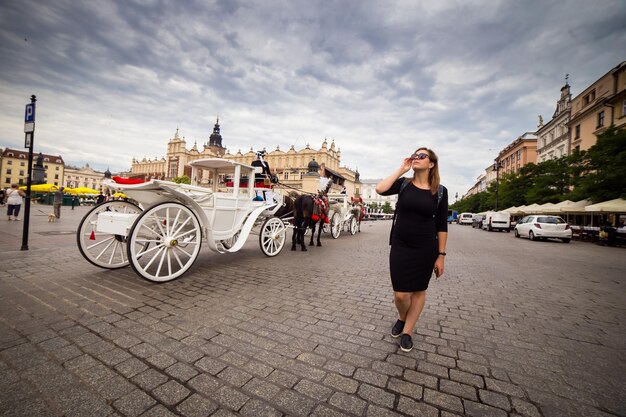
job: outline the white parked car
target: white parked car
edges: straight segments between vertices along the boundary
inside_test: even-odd
[[[514,229],[515,237],[527,237],[531,240],[554,238],[559,239],[565,243],[570,243],[572,236],[572,231],[568,223],[560,217],[548,215],[531,215],[523,218],[517,223]]]
[[[496,212],[492,211],[488,211],[485,216],[485,218],[482,223],[482,229],[490,231],[504,231],[509,232],[511,231],[510,224],[510,213],[503,211]]]
[[[469,213],[465,212],[467,213],[461,213],[459,217],[458,218],[458,224],[463,225],[472,225],[472,220],[474,215],[473,213]]]

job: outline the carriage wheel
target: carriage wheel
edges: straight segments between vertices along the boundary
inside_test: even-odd
[[[96,231],[98,215],[103,212],[134,213],[141,213],[141,209],[137,206],[131,203],[122,201],[112,201],[97,206],[91,209],[84,217],[81,221],[77,230],[77,242],[79,250],[83,257],[95,266],[108,269],[115,269],[124,267],[129,264],[127,256],[127,236],[117,235]]]
[[[261,227],[261,232],[259,236],[259,241],[261,249],[266,256],[272,257],[277,255],[283,249],[286,239],[286,228],[282,220],[276,217],[272,217],[265,220]]]
[[[331,235],[334,239],[338,238],[341,232],[342,226],[343,228],[343,223],[340,219],[339,213],[335,212],[331,218],[330,223],[330,227]]]
[[[146,279],[155,282],[164,282],[172,280],[180,276],[190,268],[197,257],[201,246],[202,236],[200,224],[196,216],[191,209],[179,203],[170,202],[156,205],[142,213],[135,221],[129,234],[128,257],[132,268],[140,275]]]
[[[349,224],[349,231],[351,235],[352,235],[356,234],[357,230],[358,227],[356,218],[354,217],[352,217]]]

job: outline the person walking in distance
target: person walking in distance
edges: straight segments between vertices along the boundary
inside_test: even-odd
[[[63,203],[63,198],[64,194],[63,193],[64,187],[60,187],[54,194],[53,202],[53,206],[54,214],[57,219],[60,219],[61,215],[61,207]]]
[[[4,194],[4,198],[3,202],[6,202],[8,206],[7,211],[8,219],[9,221],[13,220],[17,221],[21,220],[18,217],[22,203],[22,199],[25,195],[24,191],[19,189],[17,184],[12,184],[10,188],[6,190]]]
[[[448,195],[447,189],[440,184],[437,155],[431,150],[423,147],[416,150],[410,157],[403,160],[401,166],[388,177],[379,182],[376,187],[377,193],[384,196],[398,194],[398,198],[390,238],[390,272],[398,318],[391,331],[391,335],[395,338],[400,337],[400,347],[402,351],[409,352],[413,349],[412,333],[426,302],[426,293],[433,271],[438,279],[444,272],[444,260],[446,255]],[[402,177],[409,169],[414,169],[412,178]]]

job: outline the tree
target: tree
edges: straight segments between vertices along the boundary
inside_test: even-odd
[[[394,210],[393,209],[389,201],[385,201],[385,202],[382,207],[383,213],[388,214],[393,213]]]
[[[584,194],[594,202],[598,202],[605,201],[617,198],[626,198],[626,130],[611,127],[598,137],[596,144],[589,148],[583,158],[585,171],[580,180],[580,186]]]
[[[187,175],[183,175],[183,176],[173,178],[173,182],[181,184],[191,184],[191,180],[190,179]]]

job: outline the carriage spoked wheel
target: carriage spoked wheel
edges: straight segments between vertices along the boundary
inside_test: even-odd
[[[191,209],[179,203],[169,202],[156,205],[148,209],[137,218],[131,228],[128,240],[128,258],[133,269],[140,275],[146,279],[155,282],[166,282],[177,278],[183,274],[192,266],[198,255],[201,246],[202,238],[201,226],[196,216]]]
[[[120,201],[111,201],[96,206],[89,211],[81,221],[77,230],[77,242],[79,250],[83,257],[95,266],[108,269],[115,269],[127,266],[129,263],[127,256],[127,236],[119,235],[98,231],[96,228],[99,214],[106,212],[111,212],[131,214],[141,213],[142,210],[136,205],[128,202]]]
[[[286,239],[286,227],[283,221],[276,217],[270,217],[264,221],[261,227],[261,231],[259,237],[259,241],[262,252],[267,256],[270,257],[276,256],[283,249]]]
[[[357,232],[358,228],[357,221],[355,217],[353,217],[350,219],[349,226],[349,232],[351,235],[355,235]]]
[[[330,227],[331,235],[334,239],[338,238],[341,232],[341,230],[343,226],[343,222],[341,221],[339,213],[335,212],[332,216],[330,222]]]

